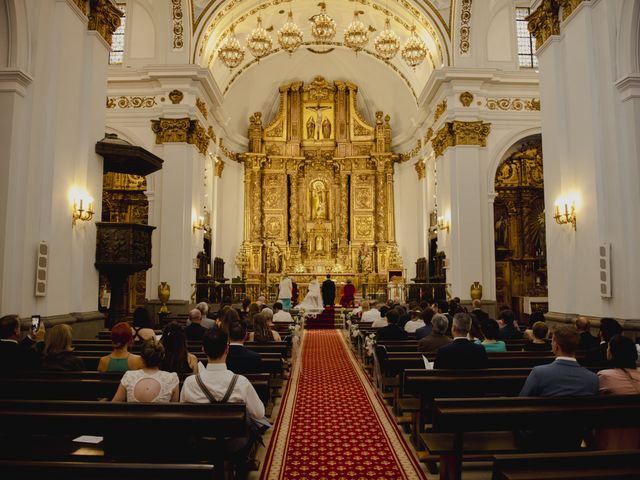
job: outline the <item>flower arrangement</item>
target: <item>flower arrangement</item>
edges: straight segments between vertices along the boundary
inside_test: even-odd
[[[377,342],[377,338],[376,333],[371,333],[365,337],[365,349],[367,356],[373,356],[375,349],[376,344]]]
[[[359,335],[359,325],[357,324],[351,324],[349,327],[351,334],[351,336],[355,338],[356,337]]]

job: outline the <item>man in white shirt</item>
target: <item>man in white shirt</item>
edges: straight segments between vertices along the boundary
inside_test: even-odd
[[[292,315],[283,309],[283,304],[279,302],[275,302],[273,306],[274,313],[273,316],[273,322],[293,322]]]
[[[364,301],[362,304],[363,314],[362,312],[361,322],[373,322],[381,319],[380,311],[376,308],[378,304],[374,304],[372,307],[368,301]]]
[[[253,421],[260,421],[262,425],[269,425],[265,418],[265,408],[257,393],[247,378],[241,375],[237,375],[227,369],[226,360],[229,349],[229,338],[227,333],[217,327],[206,330],[202,343],[204,352],[207,356],[208,363],[205,369],[201,363],[199,374],[190,376],[185,379],[180,395],[180,402],[187,403],[208,403],[225,401],[231,403],[246,403],[247,416],[252,420],[251,432],[244,438],[233,438],[228,440],[227,445],[228,450],[234,453],[234,462],[237,472],[246,474],[246,470],[251,461],[251,454],[254,444],[260,439]]]
[[[405,325],[404,330],[408,333],[414,333],[417,329],[425,326],[424,320],[421,317],[422,312],[418,309],[410,311],[411,316],[409,321]]]

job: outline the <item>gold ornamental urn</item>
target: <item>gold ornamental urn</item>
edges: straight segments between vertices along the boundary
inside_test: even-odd
[[[482,292],[483,288],[480,282],[476,281],[471,285],[470,290],[470,296],[472,300],[480,300],[482,297]]]
[[[170,286],[167,282],[161,282],[158,286],[158,297],[162,304],[158,312],[160,314],[169,314],[170,312],[166,304],[169,300],[171,291]]]

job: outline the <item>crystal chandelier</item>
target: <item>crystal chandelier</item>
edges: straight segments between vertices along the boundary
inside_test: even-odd
[[[356,53],[365,47],[369,40],[369,30],[358,18],[359,12],[355,10],[353,21],[349,24],[344,34],[344,44],[355,51]]]
[[[315,40],[320,43],[330,42],[336,34],[336,24],[334,20],[326,14],[326,5],[323,1],[318,4],[320,6],[321,10],[319,14],[315,15],[311,18],[312,27],[311,28],[312,34]]]
[[[405,62],[415,70],[415,67],[423,62],[427,54],[427,49],[424,43],[418,37],[413,26],[411,36],[401,51],[401,55]]]
[[[387,17],[385,21],[385,28],[377,37],[374,42],[374,47],[379,56],[387,60],[392,59],[396,54],[400,48],[400,42],[395,32],[390,28],[390,19]]]
[[[257,25],[250,34],[247,39],[247,48],[256,59],[259,59],[267,55],[272,50],[272,40],[269,34],[262,26],[262,20],[259,15],[257,18]]]
[[[282,49],[286,50],[290,55],[303,43],[303,35],[301,30],[294,22],[292,13],[290,9],[287,21],[278,32],[278,42]]]
[[[219,57],[225,65],[231,69],[235,68],[243,61],[245,53],[243,48],[236,37],[233,25],[219,50]]]

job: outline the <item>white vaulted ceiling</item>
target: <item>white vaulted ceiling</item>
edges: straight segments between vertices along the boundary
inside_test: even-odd
[[[450,64],[449,27],[450,0],[419,1],[401,0],[326,0],[327,13],[337,23],[337,32],[331,45],[319,45],[313,42],[309,19],[321,11],[317,0],[227,0],[193,0],[192,12],[195,25],[193,45],[193,62],[210,69],[223,96],[222,110],[227,117],[223,119],[227,129],[238,142],[246,136],[249,116],[256,111],[262,111],[265,123],[269,122],[277,111],[278,88],[281,84],[297,81],[311,82],[315,76],[321,75],[329,81],[347,80],[359,86],[359,109],[370,122],[375,111],[381,110],[390,115],[393,134],[393,144],[399,146],[414,137],[419,115],[418,99],[433,70]],[[246,50],[244,61],[232,71],[226,67],[217,56],[217,50],[229,29],[234,24],[238,40],[244,46],[248,35],[255,26],[258,14],[262,17],[264,28],[272,27],[273,53],[258,62]],[[387,62],[376,56],[372,42],[383,28],[387,14],[391,20],[391,27],[399,37],[402,47],[410,36],[410,27],[415,26],[418,35],[427,46],[429,53],[426,60],[414,70],[405,63],[399,52],[394,59]],[[344,32],[351,21],[355,10],[365,12],[358,17],[365,25],[374,28],[364,52],[356,53],[342,45]],[[279,49],[276,32],[285,23],[289,9],[293,12],[294,20],[303,32],[305,43],[291,55]],[[328,54],[314,52],[329,50]]]

